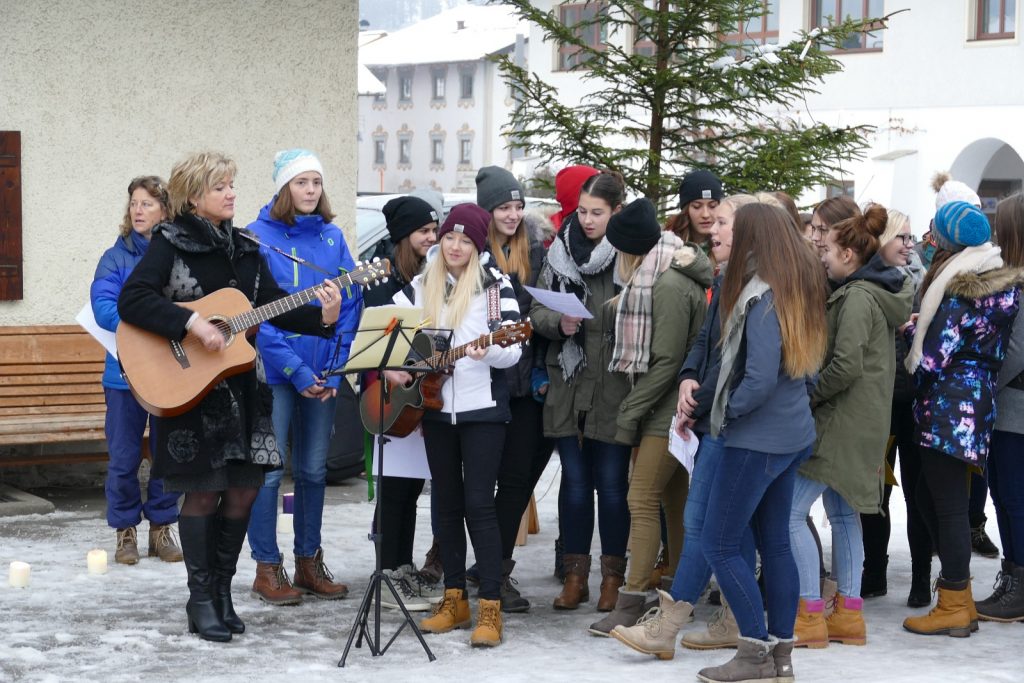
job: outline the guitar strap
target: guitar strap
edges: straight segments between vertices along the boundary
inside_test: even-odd
[[[262,243],[258,238],[244,231],[240,228],[236,228],[240,236],[259,246],[273,251],[291,261],[326,275],[330,278],[336,278],[338,274],[333,273],[295,255],[290,254],[275,246]],[[338,267],[340,274],[344,275],[347,271],[343,268]],[[351,292],[346,285],[345,294],[351,296]],[[257,272],[257,293],[258,289],[259,276]]]
[[[501,323],[500,300],[500,283],[497,282],[487,288],[486,292],[487,296],[487,308],[488,312],[487,319],[489,329],[492,333],[497,330]]]

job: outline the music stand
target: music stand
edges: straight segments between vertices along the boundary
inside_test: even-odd
[[[382,569],[381,540],[383,533],[381,514],[384,464],[384,445],[388,440],[383,431],[377,434],[377,492],[378,500],[375,510],[375,531],[369,535],[375,546],[375,567],[360,603],[353,626],[338,666],[344,666],[354,640],[358,649],[365,638],[372,656],[383,656],[405,627],[409,626],[418,639],[431,662],[436,660],[417,625],[408,611],[390,578]],[[344,369],[329,371],[327,375],[374,370],[378,372],[381,385],[378,425],[383,425],[386,388],[384,370],[399,370],[412,373],[434,372],[434,368],[426,367],[415,368],[404,364],[413,346],[406,330],[415,330],[422,318],[422,308],[387,306],[366,309],[352,344],[352,350]],[[403,622],[386,643],[382,645],[381,630],[381,604],[382,582],[390,590],[403,616]],[[372,611],[374,625],[372,632],[368,624]]]

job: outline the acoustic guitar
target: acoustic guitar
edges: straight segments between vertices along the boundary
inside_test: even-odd
[[[383,434],[399,437],[406,437],[419,425],[425,410],[440,410],[443,406],[441,391],[442,385],[450,374],[455,363],[466,355],[466,350],[474,345],[482,349],[492,345],[503,347],[528,341],[532,334],[532,323],[527,320],[510,325],[502,326],[493,332],[444,352],[435,352],[430,335],[419,333],[412,340],[412,357],[423,359],[406,363],[406,367],[414,370],[427,369],[431,371],[414,373],[412,382],[406,385],[394,385],[382,377],[376,382],[363,390],[360,400],[360,414],[367,431],[373,434]],[[387,386],[383,399],[383,422],[381,414],[381,392],[386,382]]]
[[[255,366],[256,352],[247,337],[261,323],[315,300],[315,291],[324,285],[317,285],[253,309],[245,294],[234,288],[224,288],[192,302],[178,303],[182,307],[195,311],[215,325],[225,337],[226,346],[221,352],[209,351],[194,337],[187,335],[183,341],[172,340],[121,321],[116,332],[117,350],[123,373],[132,392],[141,405],[151,414],[163,417],[180,415],[195,407],[213,387],[226,378],[247,371]],[[354,285],[368,286],[386,280],[391,268],[390,262],[385,259],[367,263],[359,263],[354,270],[332,280],[342,289]]]

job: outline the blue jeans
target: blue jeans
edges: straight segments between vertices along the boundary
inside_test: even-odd
[[[670,593],[674,600],[683,600],[694,605],[707,586],[711,576],[711,569],[701,549],[701,539],[713,478],[724,449],[724,440],[707,434],[701,435],[693,471],[690,477],[690,487],[684,511],[684,541]],[[749,525],[744,533],[740,548],[741,554],[753,572],[756,568],[756,554],[753,534]]]
[[[336,409],[336,399],[323,400],[303,397],[291,385],[270,385],[273,392],[273,428],[283,459],[290,459],[294,484],[294,554],[298,557],[313,557],[321,544],[321,530],[326,482],[326,461]],[[248,530],[248,536],[253,558],[256,562],[279,563],[282,558],[277,542],[277,500],[284,469],[277,469],[268,473],[253,505]],[[286,448],[291,435],[290,449]],[[355,435],[342,435],[344,439]]]
[[[989,485],[994,503],[1004,558],[1019,566],[1024,566],[1024,457],[1024,434],[995,430],[992,436],[987,466],[988,470]]]
[[[602,555],[624,557],[629,533],[630,517],[627,500],[628,486],[628,472],[631,448],[625,445],[608,443],[587,438],[582,439],[582,448],[578,437],[557,438],[557,446],[563,469],[563,488],[565,495],[562,505],[563,518],[560,523],[564,536],[564,550],[566,554],[590,554],[594,525],[594,492],[597,491],[598,515]]]
[[[178,493],[165,491],[161,479],[153,477],[149,479],[145,504],[142,500],[138,472],[142,457],[141,448],[143,435],[149,416],[128,390],[105,388],[104,392],[107,409],[105,423],[109,460],[105,486],[107,505],[107,521],[110,528],[121,529],[138,526],[143,516],[153,525],[164,525],[176,522],[178,517]],[[150,442],[156,442],[151,426]]]
[[[811,449],[785,454],[772,454],[726,446],[713,478],[701,540],[702,549],[735,616],[741,635],[766,641],[769,634],[784,639],[792,638],[799,597],[799,581],[789,542],[788,521],[793,501],[793,487],[798,467],[810,455]],[[761,556],[767,599],[762,601],[754,572],[741,555],[740,548],[747,526],[752,526]],[[765,601],[768,609],[768,623],[764,617]]]
[[[804,599],[820,599],[820,578],[818,549],[806,520],[813,503],[821,496],[832,530],[832,559],[833,579],[837,581],[839,594],[848,597],[860,597],[862,572],[864,561],[863,536],[860,515],[839,494],[824,483],[809,479],[798,474],[794,485],[793,504],[789,520],[790,542],[799,573],[800,597]]]

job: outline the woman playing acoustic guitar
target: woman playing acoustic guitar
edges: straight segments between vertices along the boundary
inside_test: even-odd
[[[475,646],[497,646],[502,638],[500,591],[502,576],[501,540],[494,503],[494,493],[502,451],[494,445],[503,443],[510,416],[508,390],[502,369],[514,366],[522,353],[517,345],[506,348],[491,346],[485,349],[473,345],[455,365],[453,375],[442,387],[443,408],[425,413],[422,425],[437,511],[440,549],[444,569],[445,595],[432,616],[420,622],[422,631],[439,634],[470,625],[470,612],[465,586],[466,537],[462,525],[468,526],[480,576],[478,620],[470,642]],[[439,244],[429,251],[424,271],[394,297],[394,304],[421,306],[432,327],[453,330],[452,345],[462,345],[494,330],[503,322],[520,320],[518,305],[508,277],[493,267],[484,247],[491,215],[477,205],[463,203],[454,208],[439,230]],[[386,377],[392,384],[408,384],[412,379],[407,372],[386,371]]]
[[[191,594],[186,607],[190,631],[207,640],[225,642],[245,628],[232,607],[230,588],[248,523],[251,508],[267,471],[281,464],[271,425],[272,394],[253,368],[219,382],[194,408],[174,417],[156,418],[153,476],[162,476],[167,488],[185,493],[178,525]],[[216,325],[177,303],[195,301],[222,288],[236,288],[258,306],[288,296],[276,282],[258,247],[233,228],[235,162],[217,153],[197,153],[174,166],[169,183],[171,222],[156,225],[149,249],[125,284],[117,305],[122,321],[179,343],[184,348],[201,346],[211,352],[223,351],[228,341]],[[276,326],[302,334],[333,337],[342,295],[334,282],[327,281],[315,294],[323,309],[307,304],[271,319]]]

